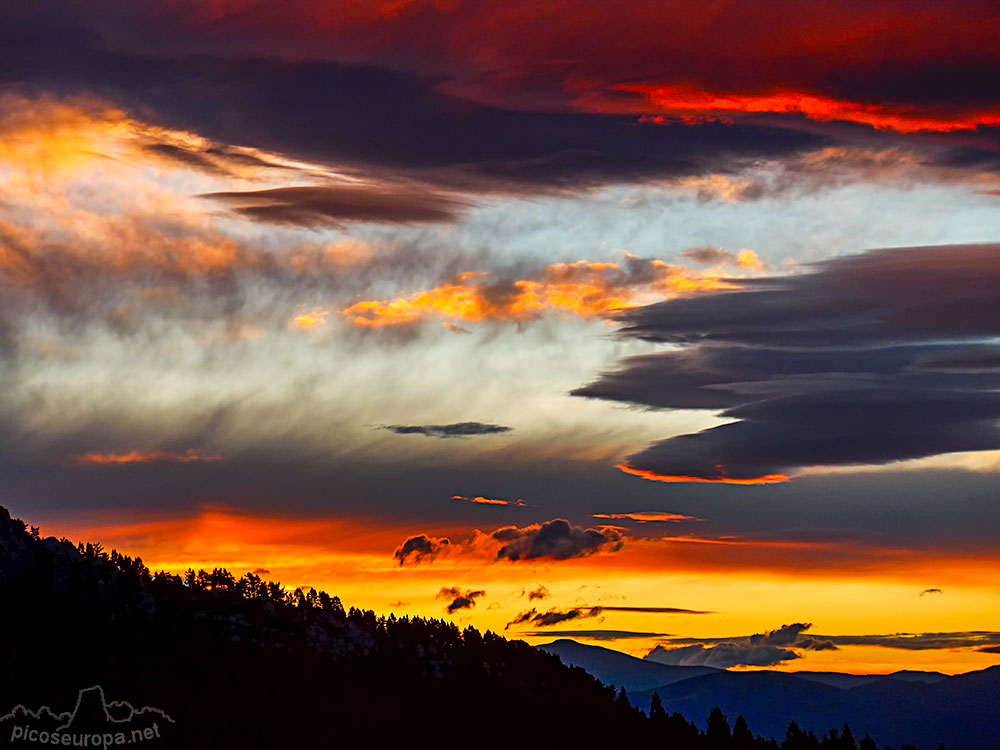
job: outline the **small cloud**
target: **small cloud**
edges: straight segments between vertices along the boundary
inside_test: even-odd
[[[444,551],[448,550],[451,544],[448,538],[434,538],[421,534],[409,538],[396,548],[393,554],[394,559],[398,560],[401,567],[408,562],[419,563],[425,559],[432,560]]]
[[[544,600],[550,596],[548,589],[543,585],[538,585],[536,589],[522,594],[522,595],[526,595],[529,601]]]
[[[939,588],[927,588],[920,593],[921,597],[928,594],[944,594],[943,590]]]
[[[462,502],[486,505],[512,506],[519,507],[527,507],[527,505],[522,499],[508,500],[489,498],[479,496],[475,497],[468,497],[456,495],[452,497],[452,500]]]
[[[97,453],[74,454],[71,458],[72,463],[80,466],[99,465],[117,465],[134,464],[167,463],[217,462],[222,460],[222,456],[204,453],[193,448],[181,453],[161,451],[141,451],[135,450],[125,453]]]
[[[309,313],[298,315],[293,320],[292,325],[302,331],[308,331],[325,324],[330,313],[325,310],[316,310]]]
[[[268,569],[262,568],[258,568],[251,572],[253,575],[262,576],[267,576],[272,572]]]
[[[471,334],[472,332],[468,329],[446,321],[443,325],[446,329],[454,333],[461,334]]]
[[[518,635],[526,637],[545,637],[578,638],[603,641],[610,641],[628,639],[641,639],[666,637],[670,634],[649,632],[614,630],[543,630],[523,632]]]
[[[486,595],[484,590],[463,590],[457,587],[443,587],[439,592],[436,598],[440,599],[451,600],[446,609],[448,613],[453,613],[462,609],[470,609],[475,606],[476,600]]]
[[[459,438],[483,435],[499,434],[511,431],[512,428],[499,425],[477,422],[461,422],[443,425],[390,425],[380,426],[380,428],[402,435],[416,434],[429,437],[446,438]]]
[[[571,620],[599,617],[605,612],[622,612],[654,614],[712,614],[711,612],[669,607],[639,607],[617,606],[599,606],[583,606],[565,610],[551,609],[545,612],[538,612],[535,608],[520,613],[506,625],[506,630],[513,625],[529,624],[541,627],[547,627]]]
[[[219,192],[205,194],[199,197],[216,200],[231,206],[233,211],[248,219],[269,224],[311,227],[329,226],[342,227],[351,222],[368,222],[394,224],[455,221],[463,210],[469,206],[467,201],[417,186],[378,184],[337,184],[276,188],[254,191]]]
[[[673,523],[687,521],[693,521],[702,522],[706,519],[696,517],[664,512],[637,512],[631,513],[595,514],[592,517],[598,519],[617,520],[629,520],[641,523]]]

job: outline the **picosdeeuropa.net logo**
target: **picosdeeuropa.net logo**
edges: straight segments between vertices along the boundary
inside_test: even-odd
[[[75,707],[71,711],[57,713],[45,705],[35,710],[19,704],[8,713],[0,717],[0,737],[9,747],[28,746],[103,748],[147,744],[154,746],[172,734],[174,720],[161,709],[147,706],[136,708],[126,701],[108,701],[101,685],[79,690]]]

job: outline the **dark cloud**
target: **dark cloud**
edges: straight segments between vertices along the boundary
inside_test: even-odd
[[[580,607],[566,610],[551,609],[545,612],[539,612],[533,609],[520,613],[505,625],[506,630],[513,625],[526,624],[531,624],[536,626],[545,627],[572,620],[597,617],[602,613],[599,607]]]
[[[972,648],[979,650],[984,647],[1000,646],[1000,632],[992,631],[961,631],[957,632],[931,633],[918,633],[914,634],[900,633],[881,635],[851,635],[815,636],[819,638],[826,639],[839,646],[857,645],[876,646],[913,651]]]
[[[441,554],[476,557],[493,562],[508,560],[512,562],[541,559],[564,560],[588,556],[600,552],[617,552],[624,546],[624,539],[616,528],[585,529],[575,526],[562,518],[523,527],[507,526],[488,533],[477,530],[468,538],[453,542],[446,538],[433,538],[425,534],[410,537],[394,551],[394,557],[401,565],[430,560]]]
[[[1000,654],[1000,645],[993,646],[987,646],[976,649],[977,651],[987,653],[995,653]]]
[[[277,188],[253,191],[207,193],[200,197],[224,202],[246,218],[266,223],[295,225],[308,227],[321,226],[343,227],[350,222],[367,222],[401,224],[424,222],[448,222],[457,220],[460,212],[469,204],[457,198],[417,186],[403,185],[327,185]]]
[[[429,437],[446,438],[458,438],[485,435],[499,434],[511,431],[510,427],[500,425],[477,422],[463,422],[443,425],[388,425],[381,428],[402,435],[416,434]]]
[[[408,562],[419,563],[425,559],[432,560],[443,551],[448,549],[450,545],[450,540],[446,538],[433,538],[420,534],[407,539],[394,551],[393,556],[401,566]]]
[[[1000,346],[978,346],[974,347],[953,348],[943,351],[931,353],[921,359],[914,364],[915,369],[935,371],[1000,371]]]
[[[102,16],[110,6],[83,14],[44,4],[33,10],[4,8],[0,13],[0,84],[23,86],[60,95],[97,94],[163,125],[194,131],[214,141],[252,147],[329,164],[414,177],[427,182],[474,191],[573,191],[615,182],[697,174],[744,159],[753,160],[814,149],[832,141],[827,136],[768,125],[708,123],[695,127],[666,128],[640,125],[634,115],[589,114],[567,107],[562,111],[528,111],[521,107],[507,108],[455,95],[440,79],[417,70],[390,70],[375,59],[352,63],[331,61],[327,45],[320,59],[284,59],[239,48],[238,37],[181,50],[196,43],[189,27],[156,55],[123,34],[126,26],[153,42],[168,39],[161,19],[142,19],[143,13],[130,14],[128,25]],[[288,208],[260,213],[283,221],[300,220],[303,214]],[[314,221],[325,214],[325,200],[304,214]],[[550,102],[565,96],[560,85],[546,94]]]
[[[706,614],[714,614],[713,612],[669,607],[642,607],[620,606],[611,606],[601,605],[599,608],[604,611],[660,614],[693,614],[697,615]]]
[[[598,605],[577,607],[565,610],[551,609],[545,612],[538,612],[535,608],[518,614],[506,627],[519,624],[530,624],[542,627],[546,627],[570,620],[598,617],[605,612],[623,612],[657,614],[713,614],[710,612],[668,607],[645,607],[611,606]]]
[[[437,596],[440,599],[450,600],[446,608],[447,612],[450,614],[463,609],[469,609],[475,606],[476,600],[486,595],[485,590],[463,590],[457,587],[442,587]]]
[[[539,585],[536,589],[529,591],[525,593],[529,601],[544,600],[550,596],[548,589],[543,585]]]
[[[926,633],[899,633],[875,635],[803,635],[802,631],[808,629],[808,624],[794,624],[762,635],[721,638],[669,638],[657,654],[668,653],[680,646],[701,646],[708,649],[723,645],[768,646],[778,646],[784,648],[814,650],[834,650],[841,646],[877,646],[912,651],[951,649],[981,649],[1000,645],[1000,631],[969,631]]]
[[[620,368],[573,392],[581,396],[624,401],[656,408],[697,408],[718,410],[733,422],[697,433],[663,440],[630,457],[627,468],[653,478],[725,481],[787,476],[804,467],[884,463],[945,453],[1000,449],[1000,372],[978,365],[992,360],[991,347],[968,347],[1000,334],[1000,244],[882,250],[820,263],[808,274],[740,281],[740,291],[698,295],[623,312],[624,335],[681,345],[682,349],[627,359]],[[977,367],[955,368],[955,362],[976,362]],[[949,366],[932,370],[936,361]]]
[[[501,545],[496,554],[496,558],[514,561],[547,558],[562,560],[586,556],[599,552],[615,552],[620,550],[624,544],[623,535],[616,529],[608,527],[598,529],[577,527],[562,519],[556,519],[537,525],[521,528],[511,526],[496,530],[489,536]]]
[[[686,666],[707,666],[725,669],[736,666],[771,666],[802,657],[796,650],[836,650],[837,646],[825,637],[803,637],[801,633],[811,627],[809,623],[795,623],[764,633],[736,639],[721,639],[671,646],[658,645],[645,656],[647,660],[664,664]],[[670,639],[672,644],[682,643],[689,639]]]
[[[629,639],[639,639],[664,637],[668,634],[649,632],[614,630],[546,630],[542,631],[531,631],[518,634],[524,637],[547,637],[570,638],[581,638],[604,641],[609,641]]]
[[[920,596],[923,596],[927,594],[943,594],[943,590],[939,588],[927,588],[920,593]]]
[[[703,265],[714,265],[734,262],[735,258],[734,254],[726,250],[712,246],[705,246],[688,250],[682,253],[682,257],[692,260]]]

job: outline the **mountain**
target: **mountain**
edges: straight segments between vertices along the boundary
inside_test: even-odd
[[[857,737],[869,733],[881,742],[896,745],[908,743],[930,750],[942,742],[948,749],[971,750],[997,750],[1000,746],[1000,665],[982,671],[938,679],[931,684],[921,680],[899,679],[894,675],[878,677],[849,688],[837,687],[794,674],[771,672],[719,672],[630,694],[634,705],[648,709],[653,691],[659,695],[667,712],[677,711],[687,716],[704,716],[717,706],[729,716],[742,714],[754,732],[783,739],[789,722],[795,721],[803,728],[820,734],[830,727],[848,722]]]
[[[581,667],[605,684],[624,688],[630,693],[677,682],[701,675],[718,671],[708,667],[689,667],[665,665],[637,658],[612,649],[582,644],[569,639],[561,639],[536,647],[541,650],[558,655],[565,664]]]

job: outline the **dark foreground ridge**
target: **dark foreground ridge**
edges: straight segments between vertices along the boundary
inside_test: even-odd
[[[784,743],[755,737],[741,716],[731,726],[720,710],[712,711],[706,730],[664,710],[658,698],[651,698],[650,717],[580,668],[565,666],[556,655],[470,627],[463,631],[445,620],[387,616],[342,605],[338,598],[314,590],[289,592],[250,573],[238,579],[221,569],[176,575],[150,572],[140,561],[99,546],[45,538],[0,507],[0,746],[29,748],[27,729],[71,731],[82,722],[84,731],[152,748],[264,748],[333,747],[347,741],[367,741],[380,748],[397,742],[414,747],[458,743],[490,748],[526,744],[538,747],[664,747],[679,750],[765,748],[788,750],[879,750],[868,737],[856,741],[848,728],[832,730],[821,740],[792,726]]]

